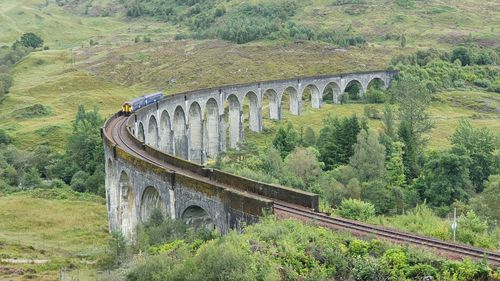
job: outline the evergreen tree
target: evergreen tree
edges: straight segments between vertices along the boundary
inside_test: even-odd
[[[405,183],[405,179],[403,159],[403,144],[398,141],[397,142],[393,142],[392,147],[392,152],[389,159],[386,164],[386,171],[387,169],[386,176],[387,184],[391,186],[401,186]]]
[[[361,130],[357,137],[357,143],[353,145],[354,153],[349,162],[353,168],[360,182],[365,182],[377,179],[382,178],[385,172],[385,148],[379,141],[379,137],[377,132],[372,130]]]
[[[317,146],[320,153],[320,161],[324,163],[327,170],[330,170],[342,164],[346,164],[349,162],[349,158],[353,155],[353,144],[356,143],[357,136],[362,129],[367,129],[367,125],[365,120],[360,121],[354,114],[352,117],[340,119],[335,117],[329,116],[323,120],[324,125],[317,140]]]
[[[315,133],[311,127],[307,127],[305,131],[303,139],[303,143],[305,147],[314,146],[316,143],[316,138]]]
[[[273,141],[273,146],[279,151],[282,158],[285,158],[300,142],[300,138],[298,133],[293,127],[292,123],[288,121],[287,128],[280,127]]]

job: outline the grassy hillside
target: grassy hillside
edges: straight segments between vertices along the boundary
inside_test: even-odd
[[[84,104],[87,108],[98,107],[102,115],[107,116],[118,110],[123,101],[145,92],[160,90],[169,93],[220,85],[299,76],[380,69],[385,68],[392,56],[432,47],[447,49],[466,40],[490,47],[499,47],[500,6],[494,1],[467,0],[463,1],[418,0],[296,0],[296,9],[268,34],[257,40],[242,45],[221,40],[216,31],[232,19],[243,16],[238,9],[245,3],[256,6],[266,3],[283,3],[279,1],[212,0],[209,9],[199,9],[187,1],[167,0],[162,2],[175,8],[176,17],[149,15],[131,18],[126,16],[129,0],[2,0],[0,7],[0,56],[24,33],[33,31],[42,37],[49,49],[32,52],[13,67],[14,84],[6,98],[0,103],[0,129],[5,129],[19,148],[31,150],[43,143],[63,151],[78,104]],[[106,212],[104,203],[70,194],[66,199],[58,199],[59,189],[53,193],[43,194],[32,192],[0,197],[0,259],[17,258],[49,260],[42,265],[24,264],[1,264],[0,275],[15,280],[30,277],[39,280],[57,280],[61,266],[84,268],[100,254],[107,239]],[[436,95],[430,113],[437,126],[431,132],[430,149],[448,146],[447,139],[461,118],[469,118],[474,125],[485,126],[496,132],[500,131],[500,100],[497,94],[472,90],[447,92]],[[329,114],[348,116],[352,114],[363,115],[363,104],[335,105],[326,104],[319,110],[313,110],[305,103],[303,115],[295,117],[285,112],[283,121],[291,121],[297,126],[310,126],[318,133],[323,118]],[[349,47],[333,44],[318,36],[309,40],[293,34],[289,22],[304,30],[362,37],[368,43]],[[268,143],[281,123],[265,119],[265,134],[251,134],[247,128],[244,135],[260,144]],[[212,17],[208,23],[194,30],[192,20],[204,16]],[[215,18],[212,13],[223,5],[225,13]],[[370,120],[370,126],[380,128],[380,120]],[[403,33],[407,42],[404,48],[400,47]],[[24,275],[13,276],[19,269]],[[197,35],[208,40],[194,40]]]
[[[69,130],[69,124],[79,103],[89,107],[98,106],[103,115],[117,111],[122,101],[146,91],[162,90],[168,93],[218,85],[288,77],[385,68],[390,58],[396,54],[413,52],[416,48],[434,46],[446,47],[462,41],[471,34],[474,41],[487,45],[498,45],[495,28],[500,18],[494,3],[474,0],[450,3],[435,1],[388,0],[384,1],[298,1],[296,10],[290,20],[317,30],[339,30],[347,28],[367,39],[368,45],[344,49],[328,43],[306,41],[262,40],[242,45],[216,40],[173,40],[174,35],[190,31],[189,20],[174,20],[151,16],[127,19],[125,6],[117,1],[59,1],[63,6],[56,5],[56,1],[28,0],[5,0],[0,7],[0,45],[8,46],[24,32],[32,31],[41,35],[50,49],[33,53],[16,65],[14,72],[14,85],[11,92],[0,106],[1,129],[6,129],[20,148],[31,148],[38,144],[47,143],[61,150]],[[227,12],[212,25],[219,26],[242,1],[215,1],[213,7],[224,6]],[[194,7],[167,2],[177,6],[177,15],[185,15]],[[45,114],[28,116],[23,114],[43,105]],[[404,32],[407,39],[407,47],[401,49],[398,37]],[[151,43],[142,42],[144,37],[151,39]],[[133,43],[137,36],[140,42]],[[257,5],[263,1],[252,1]],[[320,113],[315,119],[323,118]]]
[[[452,91],[441,93],[436,95],[429,111],[431,119],[434,123],[436,127],[431,131],[429,145],[431,149],[448,147],[450,144],[448,138],[454,131],[460,119],[464,118],[469,119],[472,124],[479,127],[485,127],[495,132],[500,132],[500,98],[498,94],[478,91]],[[322,120],[330,114],[333,116],[346,117],[355,114],[358,116],[364,116],[364,110],[365,104],[349,104],[345,105],[327,104],[323,104],[321,109],[312,109],[309,102],[303,103],[303,110],[302,115],[296,116],[289,113],[287,105],[282,108],[286,111],[283,122],[276,122],[268,119],[264,119],[264,133],[261,134],[253,133],[248,129],[248,123],[246,119],[245,127],[245,136],[260,145],[265,146],[272,141],[278,128],[285,125],[289,120],[294,125],[296,129],[311,127],[317,135],[323,125]],[[382,130],[382,121],[377,119],[370,119],[369,122],[370,127]],[[372,105],[382,114],[384,105]]]
[[[107,241],[108,233],[104,200],[90,195],[80,195],[71,191],[53,190],[44,191],[40,190],[7,195],[0,195],[0,257],[2,265],[0,271],[0,277],[10,280],[25,280],[29,279],[42,280],[58,280],[60,268],[85,268],[94,262],[97,255],[101,254]],[[23,259],[32,260],[38,260],[41,264],[32,264],[28,261],[22,262]],[[7,262],[6,259],[17,259],[20,263]]]

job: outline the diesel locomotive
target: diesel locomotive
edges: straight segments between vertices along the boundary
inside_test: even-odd
[[[135,111],[145,106],[156,102],[159,101],[164,98],[164,96],[162,92],[159,92],[155,93],[141,96],[129,101],[124,102],[122,106],[121,114],[125,115],[129,115]]]

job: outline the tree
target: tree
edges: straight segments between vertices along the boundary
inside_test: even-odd
[[[288,121],[287,128],[280,127],[273,140],[273,146],[279,151],[282,158],[284,158],[299,144],[300,140],[298,132],[294,129],[292,123]]]
[[[289,171],[301,179],[307,185],[311,183],[317,179],[321,173],[321,169],[320,164],[317,159],[313,152],[306,148],[298,147],[285,158],[285,170]]]
[[[357,199],[344,199],[341,203],[338,211],[340,216],[351,219],[356,220],[366,221],[367,220],[375,215],[375,209],[372,203],[368,203]]]
[[[398,135],[400,139],[404,144],[403,162],[405,165],[405,172],[408,182],[419,175],[420,168],[420,160],[423,154],[423,150],[428,140],[423,136],[432,129],[434,125],[430,120],[426,111],[430,103],[430,91],[415,77],[409,76],[395,81],[391,86],[391,93],[395,102],[399,108],[399,116],[400,122],[398,130]]]
[[[314,132],[312,128],[311,127],[307,127],[304,134],[303,141],[303,145],[307,147],[312,146],[314,146],[316,143],[316,137]]]
[[[489,177],[487,182],[485,183],[483,192],[476,197],[471,200],[471,204],[476,213],[500,222],[500,209],[498,208],[498,204],[500,201],[500,175],[493,175]]]
[[[0,92],[7,93],[8,93],[10,88],[11,88],[13,83],[13,79],[11,75],[7,73],[0,73]]]
[[[427,200],[431,206],[449,206],[455,201],[467,201],[473,192],[472,184],[469,178],[469,167],[471,163],[471,159],[467,156],[462,155],[458,155],[448,151],[431,153],[427,162],[426,162],[421,175],[417,180],[414,187],[419,191],[421,198]]]
[[[86,111],[83,105],[80,105],[77,112],[75,120],[73,122],[73,131],[68,141],[68,144],[66,152],[68,157],[79,167],[90,174],[93,174],[97,167],[104,162],[102,142],[99,129],[103,125],[103,120],[99,114],[97,108],[92,111]]]
[[[20,41],[22,45],[26,47],[30,47],[35,49],[41,47],[42,47],[44,42],[42,38],[35,34],[31,32],[30,32],[22,35]]]
[[[388,185],[393,186],[401,186],[405,183],[405,179],[403,159],[403,144],[398,141],[392,143],[392,152],[389,159],[386,163],[386,180]]]
[[[382,120],[383,124],[384,133],[392,139],[396,139],[395,127],[394,123],[393,108],[390,104],[385,104],[384,108],[384,112]]]
[[[269,147],[266,152],[262,160],[262,169],[268,174],[272,176],[277,178],[281,176],[282,175],[284,163],[279,152],[276,148],[272,147]]]
[[[32,167],[26,172],[25,172],[21,180],[22,188],[27,189],[38,187],[42,182],[39,171],[36,167]]]
[[[379,136],[377,132],[372,130],[361,130],[357,137],[357,143],[353,145],[354,153],[349,162],[353,168],[360,182],[364,182],[381,178],[385,172],[385,148],[379,141]]]
[[[323,127],[320,131],[320,134],[317,140],[317,146],[320,153],[320,161],[324,163],[327,170],[330,170],[342,164],[347,164],[354,152],[353,145],[356,142],[357,136],[362,129],[367,129],[367,125],[365,120],[360,121],[355,115],[341,119],[335,117],[329,116],[323,120]]]
[[[471,180],[477,193],[483,191],[483,184],[485,180],[487,180],[492,170],[494,150],[500,147],[499,139],[494,136],[487,128],[474,128],[469,121],[461,120],[456,130],[450,138],[451,142],[454,146],[454,150],[458,153],[463,152],[472,159],[472,164],[470,167],[470,174]]]
[[[380,214],[397,213],[397,211],[403,209],[403,200],[404,202],[402,191],[400,187],[392,186],[388,186],[387,183],[382,180],[376,180],[372,181],[363,183],[361,190],[361,198],[362,200],[373,204],[377,213]]]
[[[461,62],[462,66],[470,65],[472,62],[472,60],[470,52],[468,48],[461,46],[456,48],[452,51],[451,60],[453,63],[455,60],[459,60]]]

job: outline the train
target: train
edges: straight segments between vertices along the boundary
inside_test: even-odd
[[[148,105],[159,101],[163,99],[164,97],[163,93],[162,92],[158,92],[156,93],[149,94],[147,95],[143,95],[132,100],[124,102],[122,106],[122,109],[120,113],[127,116],[141,108]]]

